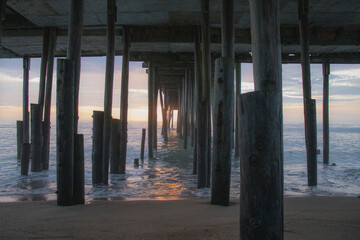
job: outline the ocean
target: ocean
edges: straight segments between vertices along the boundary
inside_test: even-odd
[[[157,149],[154,153],[154,159],[147,159],[147,145],[145,149],[145,158],[138,167],[134,166],[133,159],[140,157],[141,132],[143,128],[147,128],[147,122],[130,122],[128,126],[128,137],[126,174],[110,174],[108,186],[92,186],[91,174],[92,122],[79,122],[79,133],[84,134],[85,172],[85,197],[87,202],[100,199],[105,200],[164,200],[198,198],[209,198],[211,189],[196,189],[196,176],[192,175],[193,148],[183,149],[183,141],[177,137],[176,129],[170,129],[169,140],[166,144],[160,135],[160,122],[158,126],[158,140]],[[306,159],[304,135],[304,129],[302,124],[284,124],[284,196],[305,196],[309,195],[322,196],[339,196],[360,197],[360,125],[330,125],[330,165],[322,164],[322,128],[318,125],[318,148],[321,152],[318,156],[318,186],[312,187],[307,187]],[[0,124],[0,202],[33,201],[56,200],[56,164],[55,147],[56,129],[54,125],[51,130],[50,167],[48,171],[34,173],[30,172],[28,176],[21,176],[19,163],[16,157],[16,122],[9,124],[4,123]],[[240,159],[233,157],[232,162],[231,189],[231,197],[234,201],[239,198],[240,174]]]

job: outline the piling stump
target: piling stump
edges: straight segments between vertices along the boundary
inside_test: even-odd
[[[56,107],[57,111],[56,115],[57,151],[57,204],[60,206],[69,206],[73,204],[74,164],[74,64],[71,60],[59,59],[57,62],[57,96]]]
[[[306,131],[307,131],[306,135],[307,161],[308,186],[316,186],[317,184],[317,139],[316,116],[316,102],[314,99],[310,99],[305,101],[306,107],[305,106],[306,112],[305,116],[306,118],[307,126]]]
[[[142,133],[141,146],[141,150],[140,159],[143,160],[144,160],[144,156],[145,142],[146,133],[146,129],[142,129]]]
[[[102,162],[102,155],[103,147],[102,149],[103,137],[103,132],[104,112],[102,111],[93,111],[93,134],[92,139],[93,137],[92,148],[92,180],[93,184],[101,184],[103,179]]]
[[[22,145],[21,162],[21,175],[28,175],[29,167],[30,153],[30,149],[31,147],[29,143],[23,143]]]
[[[241,148],[240,175],[240,239],[282,239],[282,203],[283,199],[282,186],[282,166],[281,162],[282,156],[282,144],[281,140],[282,130],[282,105],[277,103],[279,102],[278,94],[274,92],[262,92],[258,91],[241,95],[241,113],[240,132],[241,136],[240,141]]]
[[[74,166],[73,187],[73,204],[84,204],[85,202],[85,190],[84,161],[84,139],[83,134],[75,134],[74,137]]]
[[[121,172],[119,171],[120,165],[120,135],[119,131],[120,129],[120,120],[118,119],[112,119],[111,125],[110,140],[110,173],[113,174],[118,174]]]
[[[37,172],[42,171],[42,161],[41,157],[42,153],[42,125],[41,112],[41,108],[40,104],[31,104],[31,157],[31,171],[33,172]]]
[[[20,163],[21,157],[21,152],[23,141],[23,121],[17,121],[17,158]]]

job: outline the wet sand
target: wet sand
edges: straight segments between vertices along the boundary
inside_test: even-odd
[[[95,201],[88,205],[67,207],[58,207],[54,201],[44,202],[32,202],[0,203],[0,239],[117,239],[202,239],[239,239],[239,202],[234,200],[230,207],[212,206],[208,200],[180,200],[178,201]],[[285,239],[318,239],[339,239],[356,240],[360,239],[360,198],[308,197],[291,197],[285,199]]]

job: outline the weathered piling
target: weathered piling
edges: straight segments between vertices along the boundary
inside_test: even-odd
[[[282,218],[281,214],[282,204],[282,200],[278,197],[282,195],[281,186],[281,167],[279,159],[282,159],[281,136],[281,127],[282,123],[281,118],[281,105],[278,104],[278,93],[258,91],[241,95],[241,137],[240,186],[241,190],[240,195],[240,239],[282,239]]]
[[[103,184],[107,185],[108,183],[109,160],[110,134],[112,114],[113,83],[114,68],[115,48],[115,29],[116,7],[116,2],[113,0],[107,0],[107,37],[106,60],[106,71],[105,82],[104,105],[103,140],[102,160],[103,162]]]
[[[317,158],[316,151],[314,153],[312,149],[316,149],[317,139],[312,139],[312,135],[313,136],[317,134],[310,131],[316,131],[316,126],[311,125],[317,123],[310,120],[313,118],[312,114],[312,109],[306,108],[312,105],[310,103],[306,104],[311,100],[311,79],[310,66],[309,43],[309,25],[308,20],[309,4],[309,0],[299,0],[298,3],[299,24],[300,32],[301,58],[303,87],[304,114],[305,132],[305,138],[307,157],[308,164]],[[308,183],[313,182],[309,178],[310,176],[308,175]],[[315,172],[315,169],[312,169],[311,172]]]
[[[187,149],[188,141],[188,129],[189,131],[188,115],[189,111],[188,106],[189,106],[188,102],[188,98],[189,94],[188,93],[189,75],[189,68],[186,68],[185,73],[186,71],[185,76],[183,82],[183,98],[184,120],[184,130],[183,135],[184,143],[183,148],[186,149]]]
[[[84,204],[85,202],[85,182],[84,167],[85,169],[84,160],[84,139],[83,134],[75,134],[74,137],[74,151],[79,151],[76,153],[74,153],[74,165],[73,186],[73,204]],[[76,159],[75,161],[75,157],[76,155]]]
[[[45,90],[46,76],[47,66],[48,62],[50,34],[50,28],[45,28],[43,32],[43,44],[41,60],[40,74],[39,89],[38,104],[40,105],[41,111],[41,119],[42,121],[44,102]]]
[[[50,31],[49,49],[48,54],[47,72],[46,81],[45,100],[44,111],[44,115],[43,138],[42,161],[43,170],[48,170],[49,166],[49,158],[50,136],[50,130],[51,104],[52,86],[53,78],[54,58],[56,47],[57,34],[55,28],[51,28]]]
[[[84,0],[71,0],[70,7],[70,12],[68,30],[68,40],[67,59],[72,60],[75,66],[74,85],[74,132],[77,133],[78,131],[78,122],[79,116],[78,112],[79,94],[80,76],[81,60],[81,47],[83,28],[84,3]]]
[[[158,90],[158,81],[156,68],[154,67],[153,75],[154,79],[154,83],[153,81],[154,86],[153,91],[154,89],[153,95],[154,99],[153,100],[153,105],[154,103],[153,110],[153,147],[155,149],[157,149],[157,108]]]
[[[164,141],[168,141],[167,123],[167,118],[166,109],[164,105],[163,96],[160,90],[160,102],[162,114],[162,121],[163,119],[162,128],[162,132],[164,140]]]
[[[70,60],[59,59],[57,62],[57,99],[56,103],[57,111],[57,120],[56,125],[57,131],[57,152],[56,156],[57,160],[57,204],[61,206],[68,206],[73,204],[74,164],[74,90],[74,73],[75,68],[74,63]]]
[[[233,0],[222,0],[221,14],[222,46],[222,57],[215,60],[215,69],[213,107],[213,124],[212,167],[211,178],[212,176],[211,187],[211,203],[219,205],[229,206],[230,188],[231,160],[231,155],[233,139],[234,111],[234,15]]]
[[[329,164],[329,85],[330,65],[328,61],[322,64],[323,74],[323,163],[325,164]]]
[[[103,132],[104,112],[102,111],[93,111],[93,119],[92,150],[92,183],[95,184],[101,184],[103,179],[103,170],[102,159],[103,153],[102,155],[103,147],[102,149],[103,139]]]
[[[42,147],[42,125],[41,112],[41,108],[40,104],[31,104],[31,157],[31,171],[34,172],[38,172],[42,170],[42,163],[41,159]]]
[[[144,160],[144,155],[145,143],[146,129],[142,129],[142,133],[141,146],[141,150],[140,159],[143,160]]]
[[[29,109],[28,111],[29,103],[29,94],[28,96],[29,88],[29,76],[30,62],[30,58],[28,57],[24,57],[23,60],[23,122],[23,135],[22,133],[23,138],[22,142],[21,167],[21,174],[23,175],[27,175],[29,166],[30,156],[29,132]]]
[[[120,165],[119,174],[125,174],[126,168],[126,161],[127,139],[127,132],[128,110],[128,99],[129,77],[129,58],[130,50],[129,52],[130,46],[130,34],[128,26],[123,26],[123,51],[122,68],[121,91],[120,114],[120,125],[121,123],[120,132],[121,130],[120,139]]]
[[[23,59],[23,142],[25,143],[29,143],[29,94],[29,78],[30,62],[30,58],[26,55]]]
[[[30,152],[31,147],[30,143],[24,143],[22,144],[21,161],[21,175],[28,175],[29,168]]]
[[[153,132],[154,134],[153,127],[153,113],[154,113],[153,109],[153,105],[154,97],[153,98],[154,87],[153,80],[154,82],[153,73],[154,67],[153,65],[154,63],[150,61],[148,65],[149,66],[148,71],[148,156],[149,158],[153,158]]]
[[[264,1],[260,0],[251,0],[250,5],[252,50],[255,90],[256,92],[246,94],[241,96],[240,146],[241,152],[240,171],[240,239],[274,239],[283,240],[283,151],[282,128],[282,79],[279,10],[279,0]]]
[[[209,104],[209,100],[207,91],[203,94],[204,90],[202,89],[208,87],[208,84],[204,86],[203,75],[202,70],[203,66],[202,62],[209,62],[204,60],[201,55],[200,46],[200,29],[196,27],[194,35],[194,44],[195,48],[194,53],[197,90],[196,97],[197,95],[197,115],[197,139],[197,188],[203,188],[207,186],[207,177],[208,173],[207,169],[208,151],[208,129],[207,122],[208,124]],[[208,5],[207,5],[205,10],[203,9],[203,17],[208,18],[204,12],[207,8],[208,11]],[[203,5],[207,2],[209,1],[202,1]]]
[[[239,63],[234,64],[236,65],[236,77],[235,104],[236,105],[235,108],[235,157],[239,157],[240,155],[240,110],[239,112],[240,106],[241,86],[241,63],[237,62]]]
[[[195,128],[194,139],[194,152],[193,156],[194,154],[193,161],[193,175],[196,175],[197,173],[197,143],[198,145],[197,140],[198,136],[197,135],[197,128]]]
[[[316,101],[313,99],[307,99],[305,103],[306,105],[307,112],[306,116],[306,120],[309,124],[307,128],[305,133],[308,137],[306,142],[307,156],[307,164],[308,182],[308,186],[316,186],[317,184],[317,146],[316,141],[317,137],[316,120]]]
[[[23,142],[23,122],[21,121],[17,121],[17,158],[20,162],[21,158],[21,150]]]
[[[234,84],[234,60],[230,57],[224,57],[216,59],[215,64],[214,104],[213,135],[212,159],[211,188],[211,203],[219,205],[229,206],[230,188],[231,160],[231,152],[232,148],[231,145],[233,116],[234,94],[233,96]]]
[[[120,172],[120,124],[120,120],[118,119],[112,119],[111,123],[110,142],[110,173],[113,174],[119,174]]]

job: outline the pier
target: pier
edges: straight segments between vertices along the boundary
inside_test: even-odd
[[[241,160],[240,239],[262,239],[266,236],[275,239],[283,239],[283,153],[282,64],[301,62],[308,186],[317,186],[317,152],[316,103],[312,96],[310,63],[323,64],[323,164],[329,164],[329,78],[332,64],[360,63],[359,43],[360,35],[360,2],[293,0],[225,0],[169,1],[150,0],[145,2],[132,0],[119,1],[71,0],[59,1],[30,0],[26,1],[0,0],[0,58],[23,58],[23,106],[22,121],[17,121],[17,156],[21,164],[21,175],[27,175],[30,167],[31,172],[47,170],[49,166],[49,145],[51,124],[50,119],[53,68],[57,69],[56,87],[57,91],[57,141],[58,205],[84,204],[84,140],[78,130],[81,57],[106,56],[106,67],[103,111],[93,111],[93,184],[107,185],[109,181],[109,167],[111,174],[125,174],[127,157],[128,97],[130,76],[129,63],[133,61],[142,62],[148,74],[148,129],[142,132],[140,160],[144,160],[144,145],[147,131],[148,159],[155,159],[158,137],[168,141],[168,130],[173,127],[174,111],[177,111],[177,136],[183,139],[183,149],[194,148],[193,174],[197,175],[197,188],[211,188],[211,204],[229,206],[232,145],[236,156]],[[120,119],[113,119],[112,106],[115,56],[122,56]],[[41,58],[38,102],[29,106],[29,70],[31,66],[31,58]],[[241,94],[241,63],[253,63],[255,92]],[[157,105],[159,98],[161,106],[162,125],[161,136],[157,135]],[[62,59],[55,62],[54,57]]]

